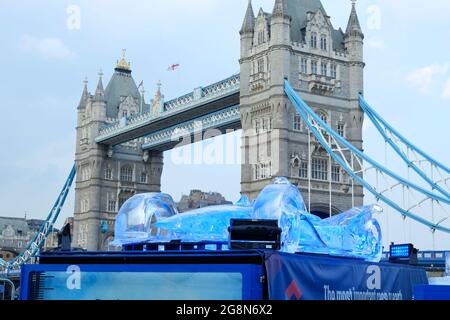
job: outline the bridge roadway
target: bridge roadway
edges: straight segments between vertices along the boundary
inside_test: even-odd
[[[202,122],[203,131],[210,129],[224,130],[241,128],[239,107],[240,99],[240,75],[235,75],[231,77],[204,88],[198,88],[188,94],[164,103],[162,112],[157,115],[149,113],[135,115],[127,118],[123,118],[116,122],[105,126],[100,130],[96,143],[112,146],[128,142],[140,138],[145,138],[144,149],[160,150],[164,151],[170,149],[179,142],[173,141],[173,135],[177,129],[189,130],[192,135],[195,122]]]

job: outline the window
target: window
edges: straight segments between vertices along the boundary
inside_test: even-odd
[[[326,36],[322,36],[321,39],[320,46],[322,51],[323,50],[327,50],[327,40]]]
[[[131,196],[125,195],[121,195],[119,198],[119,210],[130,197]]]
[[[258,73],[263,73],[264,71],[264,59],[258,59],[258,63],[257,61],[258,67]]]
[[[317,47],[317,36],[313,34],[312,36],[311,34],[311,39],[310,43],[311,47],[312,48],[316,49]]]
[[[345,124],[341,122],[339,122],[337,128],[337,132],[341,137],[345,137]]]
[[[328,123],[328,118],[326,114],[322,112],[320,113],[319,114],[319,115],[322,121],[326,123]]]
[[[255,179],[258,180],[266,179],[271,177],[271,162],[267,163],[259,164],[255,165]]]
[[[271,164],[269,163],[264,163],[266,164],[261,164],[261,179],[265,179],[270,177],[271,175]]]
[[[108,168],[105,169],[105,179],[108,180],[112,180],[112,169],[108,167]]]
[[[141,173],[141,178],[140,182],[143,183],[147,183],[148,177],[147,171],[146,173],[145,171]]]
[[[88,228],[87,230],[87,225],[83,224],[80,224],[78,230],[79,234],[78,235],[78,245],[83,248],[85,248],[87,244],[87,234]]]
[[[308,163],[304,161],[303,161],[300,166],[299,171],[299,177],[302,178],[307,179],[308,177]]]
[[[258,45],[264,44],[263,43],[265,42],[265,38],[264,31],[259,31],[258,34],[258,43],[257,41]]]
[[[331,67],[331,77],[335,79],[337,78],[337,66],[336,64],[332,64]]]
[[[301,73],[306,74],[307,74],[307,64],[308,60],[305,58],[301,58]]]
[[[81,173],[81,181],[86,181],[90,180],[91,176],[91,171],[89,167],[87,166],[86,166],[82,168]]]
[[[85,213],[89,211],[89,200],[87,199],[82,199],[80,205],[81,203],[81,213]]]
[[[315,74],[319,73],[317,71],[317,61],[312,61],[311,64],[311,73],[313,74]]]
[[[269,120],[267,119],[263,119],[262,122],[262,128],[263,132],[267,132],[269,129]]]
[[[331,172],[332,177],[332,181],[335,182],[340,182],[341,180],[341,174],[340,167],[338,166],[332,166],[332,174]]]
[[[122,115],[122,117],[127,117],[128,115],[128,111],[127,110],[123,110]]]
[[[261,127],[260,126],[260,120],[255,120],[254,123],[254,127],[256,131],[256,134],[259,134],[260,132]]]
[[[126,182],[132,182],[133,180],[133,170],[131,166],[123,166],[120,171],[120,180]]]
[[[312,179],[316,180],[327,181],[328,179],[328,160],[324,159],[313,158],[312,163]]]
[[[110,212],[115,212],[116,210],[116,201],[114,200],[110,200],[108,201],[107,210]]]
[[[302,127],[302,120],[301,116],[300,116],[296,114],[295,116],[294,114],[293,129],[294,131],[301,132],[303,128]]]
[[[327,76],[327,70],[328,72],[327,64],[328,63],[322,62],[321,65],[321,75],[323,76]]]
[[[260,179],[260,167],[257,163],[255,166],[255,178],[256,180]]]

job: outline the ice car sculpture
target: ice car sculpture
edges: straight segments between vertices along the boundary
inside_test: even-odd
[[[353,209],[327,219],[322,219],[307,212],[304,202],[299,190],[285,178],[277,178],[274,183],[266,187],[254,203],[244,196],[236,205],[225,205],[208,207],[190,211],[182,214],[178,214],[172,199],[169,195],[159,194],[137,195],[126,202],[118,214],[115,233],[116,237],[114,244],[119,245],[144,241],[155,242],[178,240],[191,242],[206,241],[227,241],[230,219],[267,219],[278,220],[282,231],[282,251],[292,253],[301,252],[358,258],[379,263],[382,253],[382,240],[381,229],[374,215],[382,210],[377,206],[367,206]]]

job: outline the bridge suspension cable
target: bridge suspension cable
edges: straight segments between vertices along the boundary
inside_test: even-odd
[[[49,235],[52,231],[62,209],[71,187],[76,174],[76,167],[74,165],[53,207],[37,233],[31,241],[27,245],[25,250],[11,261],[7,262],[0,258],[0,270],[8,272],[20,268],[24,264],[28,262],[38,254],[41,249],[45,244],[45,242]]]
[[[297,111],[313,135],[322,146],[331,156],[347,173],[352,179],[365,188],[379,201],[380,200],[399,213],[405,218],[407,217],[416,221],[430,228],[434,232],[438,230],[446,233],[450,233],[450,229],[442,224],[449,220],[450,215],[447,208],[443,205],[450,205],[450,199],[443,195],[439,195],[429,191],[395,173],[368,156],[349,142],[336,132],[315,113],[297,94],[286,79],[285,84],[285,91]],[[400,188],[407,191],[415,200],[417,204],[408,208],[405,202],[403,206],[387,196],[385,192]],[[369,164],[371,169],[377,173],[390,187],[380,192],[378,185],[375,187],[367,181],[363,174],[365,173],[364,166],[365,163]],[[433,209],[435,205],[443,209],[445,216],[435,221],[434,210],[431,221],[420,214],[416,213],[415,209],[423,207],[427,202]],[[390,179],[394,182],[386,181]]]
[[[433,191],[436,190],[449,199],[450,199],[450,187],[446,184],[450,179],[447,175],[450,174],[450,169],[436,160],[414,145],[410,142],[382,118],[374,109],[369,106],[364,97],[360,96],[360,106],[382,136],[387,144],[389,144],[392,148],[406,164],[410,168],[414,170],[425,182],[429,184]],[[424,163],[430,163],[430,173],[426,172],[423,166]],[[435,175],[438,174],[440,180],[436,180]],[[415,157],[415,159],[411,159],[411,155]]]

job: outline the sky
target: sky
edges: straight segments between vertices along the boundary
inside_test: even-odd
[[[2,119],[0,126],[0,216],[11,216],[41,218],[47,215],[74,162],[76,109],[82,90],[84,77],[88,77],[90,91],[94,91],[100,69],[104,72],[105,86],[123,49],[127,48],[127,58],[131,60],[134,78],[137,83],[144,79],[147,100],[154,94],[158,79],[163,83],[162,92],[168,100],[239,72],[239,32],[248,0],[168,0],[164,1],[140,0],[59,0],[1,0],[0,56],[4,75],[0,81]],[[365,95],[370,104],[401,132],[444,164],[450,164],[450,145],[448,124],[450,117],[450,44],[447,40],[450,27],[450,2],[446,0],[428,0],[426,11],[422,0],[357,0],[358,14],[365,34]],[[172,154],[167,152],[162,183],[163,191],[171,194],[177,200],[192,189],[221,192],[227,199],[238,200],[240,188],[240,167],[238,163],[231,165],[177,165],[173,160]],[[380,218],[384,226],[386,241],[403,242],[418,234],[413,240],[421,249],[433,248],[432,238],[426,230],[414,224],[404,222],[393,212]],[[351,6],[349,0],[322,0],[335,28],[345,29]],[[367,125],[364,132],[366,153],[380,158],[384,147],[374,129]],[[435,248],[450,248],[450,235],[436,234]],[[253,0],[255,11],[260,7],[269,12],[273,9],[273,0]],[[73,214],[73,191],[63,211],[61,221]],[[175,72],[167,72],[168,65],[179,63],[182,67]],[[239,132],[232,136],[239,149]]]

